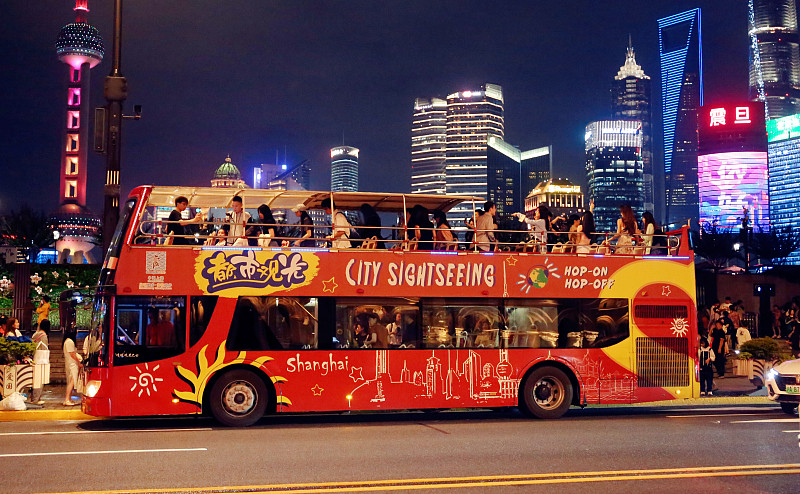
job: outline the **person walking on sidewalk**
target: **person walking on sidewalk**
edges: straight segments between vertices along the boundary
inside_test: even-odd
[[[66,379],[67,379],[65,400],[62,405],[69,406],[74,406],[78,404],[71,401],[72,390],[78,388],[79,368],[82,358],[77,354],[75,341],[77,332],[73,329],[67,329],[64,335],[63,348],[66,370]]]
[[[715,360],[715,353],[709,346],[708,340],[704,338],[701,338],[698,353],[700,385],[700,396],[711,396],[713,393],[713,385],[714,369],[712,365]]]
[[[712,340],[711,347],[715,355],[714,364],[716,368],[718,377],[723,378],[725,373],[726,355],[726,334],[721,320],[717,320],[715,323],[715,327],[711,335]]]

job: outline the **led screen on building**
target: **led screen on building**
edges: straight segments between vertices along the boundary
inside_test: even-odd
[[[769,230],[768,173],[768,165],[767,152],[758,152],[733,152],[702,155],[698,159],[700,214],[701,224],[716,224],[722,228],[741,226],[745,210],[749,216],[751,228]]]

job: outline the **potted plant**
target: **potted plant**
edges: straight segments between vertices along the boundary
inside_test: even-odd
[[[741,373],[743,368],[747,371],[747,375],[750,380],[755,386],[760,387],[764,386],[764,376],[773,366],[785,359],[785,352],[777,341],[771,338],[765,337],[750,340],[741,345],[738,357],[739,363],[736,367],[738,371],[736,375],[746,375]]]
[[[0,337],[0,374],[3,386],[2,395],[4,397],[14,392],[19,391],[27,386],[31,386],[33,382],[33,369],[32,362],[33,356],[36,346],[34,343],[27,343],[19,342]]]

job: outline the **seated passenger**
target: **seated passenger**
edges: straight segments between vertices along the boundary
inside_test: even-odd
[[[476,330],[474,342],[474,347],[495,347],[496,345],[497,330],[493,331],[488,320],[482,319],[476,327]]]
[[[408,235],[411,240],[417,240],[417,246],[418,250],[433,250],[434,225],[430,220],[428,210],[424,206],[417,204],[412,208],[407,226],[408,230]]]
[[[435,210],[432,214],[434,221],[435,229],[434,242],[434,250],[448,250],[452,246],[454,239],[452,231],[446,217],[445,213],[439,210]]]
[[[307,211],[307,207],[302,203],[298,203],[292,210],[300,220],[299,219],[300,238],[294,241],[293,245],[300,247],[316,247],[316,242],[314,236],[313,220]]]
[[[361,322],[356,322],[353,331],[353,335],[357,348],[368,348],[370,343],[370,335],[364,324]]]
[[[158,308],[151,307],[148,311],[148,316],[149,322],[146,328],[147,342],[147,346],[166,346],[170,347],[175,346],[175,328],[168,320],[160,317]]]
[[[382,324],[377,314],[370,314],[369,319],[369,329],[372,348],[379,348],[383,349],[388,348],[388,332],[387,327]]]
[[[376,248],[380,249],[384,249],[385,247],[381,233],[381,220],[379,215],[371,205],[365,203],[360,206],[361,220],[362,226],[356,229],[360,239],[367,240],[375,237],[377,241]]]

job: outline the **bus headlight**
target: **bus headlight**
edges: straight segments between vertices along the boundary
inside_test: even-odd
[[[101,381],[97,380],[91,380],[87,382],[85,390],[85,395],[91,398],[95,397],[99,390],[101,386]]]

